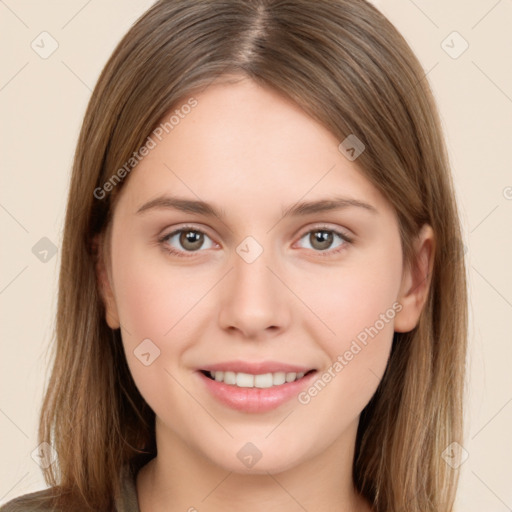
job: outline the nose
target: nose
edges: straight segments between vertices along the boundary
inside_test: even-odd
[[[271,251],[264,250],[262,254],[252,262],[247,261],[235,251],[232,259],[234,268],[226,278],[220,299],[219,325],[222,329],[239,333],[243,338],[258,339],[263,339],[274,336],[286,329],[289,323],[291,315],[289,308],[291,303],[291,294],[277,275],[279,275],[267,253]]]

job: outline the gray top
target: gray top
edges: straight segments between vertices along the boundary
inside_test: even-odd
[[[11,500],[0,507],[0,512],[55,512],[45,499],[48,495],[48,489],[45,489],[20,496]],[[121,495],[115,499],[115,512],[140,512],[136,490],[136,473],[131,472],[128,465],[121,467],[121,484],[122,486]],[[39,503],[33,503],[36,499]]]

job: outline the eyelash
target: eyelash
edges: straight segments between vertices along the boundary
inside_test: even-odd
[[[168,245],[167,241],[175,235],[184,232],[192,232],[207,235],[209,235],[203,231],[192,226],[185,226],[161,237],[158,241],[165,251],[175,256],[187,258],[195,256],[195,254],[202,251],[180,251],[173,248]],[[340,231],[324,226],[316,227],[304,233],[300,236],[299,240],[312,233],[326,231],[334,234],[343,240],[344,243],[334,250],[314,251],[323,257],[328,257],[336,254],[345,249],[345,245],[353,243],[353,238]]]

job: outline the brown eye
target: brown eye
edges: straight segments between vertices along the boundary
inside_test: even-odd
[[[194,251],[200,249],[204,242],[204,234],[196,231],[187,230],[181,232],[179,238],[179,242],[182,247],[187,250]]]
[[[320,250],[324,250],[328,249],[331,245],[333,241],[334,237],[331,231],[316,231],[310,232],[309,236],[309,240],[313,248]]]
[[[214,243],[207,234],[194,228],[182,228],[160,238],[160,242],[168,252],[173,254],[187,256],[187,253],[200,252],[201,249],[208,249],[213,247]]]
[[[352,242],[351,238],[336,230],[324,228],[319,228],[309,231],[302,236],[300,240],[306,240],[310,247],[305,247],[320,253],[325,253],[325,255],[334,254],[343,249],[348,244]],[[336,243],[337,238],[339,241]]]

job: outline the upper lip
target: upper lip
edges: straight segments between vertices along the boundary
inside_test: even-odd
[[[292,372],[299,373],[305,373],[315,368],[308,366],[298,365],[274,361],[251,362],[247,361],[227,361],[220,363],[202,366],[199,370],[212,371],[231,371],[237,373],[241,372],[244,373],[256,375],[260,374],[282,372],[288,373]]]

